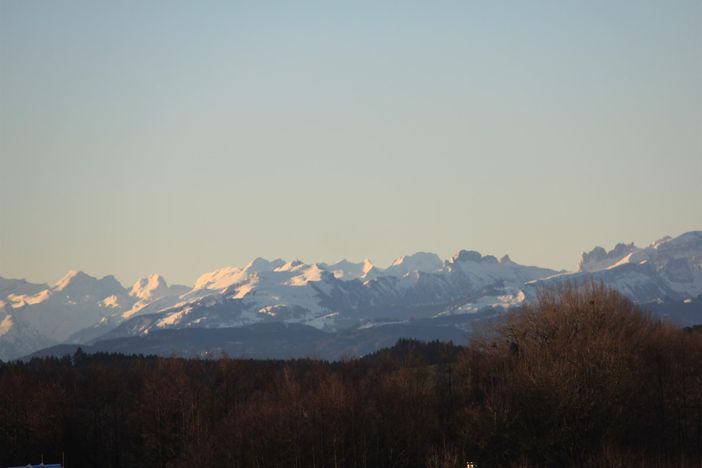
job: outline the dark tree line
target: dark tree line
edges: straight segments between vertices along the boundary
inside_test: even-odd
[[[72,356],[0,364],[0,466],[36,463],[42,453],[46,461],[59,460],[64,452],[67,467],[175,467],[198,466],[263,467],[460,467],[469,459],[482,466],[700,466],[702,459],[702,334],[654,320],[618,294],[598,284],[544,291],[537,302],[476,332],[467,347],[402,340],[394,347],[360,359],[331,363],[310,360],[262,361],[232,359],[204,360],[76,353]]]

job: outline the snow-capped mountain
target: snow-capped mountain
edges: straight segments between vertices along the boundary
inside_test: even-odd
[[[136,299],[129,309],[121,313],[120,317],[124,319],[130,318],[138,313],[144,313],[150,310],[158,310],[165,307],[169,307],[179,302],[180,296],[186,293],[191,289],[186,286],[178,285],[169,286],[164,278],[160,275],[156,274],[137,280],[128,293],[130,297]]]
[[[190,289],[183,286],[168,286],[161,276],[155,275],[140,280],[128,291],[111,275],[99,279],[82,272],[72,270],[52,286],[34,284],[21,280],[0,279],[2,290],[0,308],[4,311],[2,331],[0,337],[0,359],[16,357],[11,349],[20,350],[68,340],[81,330],[96,330],[95,336],[104,333],[126,319],[142,311],[147,312],[149,306],[156,306],[155,310],[174,305],[182,294]]]
[[[615,288],[635,301],[641,303],[693,300],[702,294],[702,231],[691,231],[675,238],[665,237],[641,249],[633,244],[617,244],[609,253],[600,246],[582,255],[577,272],[560,275],[550,278],[532,282],[527,289],[532,295],[535,289],[565,281],[602,281],[611,287]]]
[[[224,267],[202,275],[197,279],[193,287],[192,291],[224,291],[229,287],[245,280],[260,272],[271,271],[285,264],[285,260],[279,259],[271,261],[261,258],[256,258],[248,263],[245,267],[241,268],[237,267]]]
[[[154,330],[193,327],[226,327],[250,325],[261,322],[281,322],[306,324],[322,330],[334,331],[366,324],[370,321],[388,319],[398,320],[428,318],[449,314],[475,311],[498,300],[501,305],[512,305],[524,299],[519,288],[527,281],[555,274],[553,270],[519,265],[505,257],[500,261],[491,256],[483,256],[476,252],[462,251],[449,260],[443,262],[434,254],[421,253],[402,257],[385,270],[369,266],[369,262],[364,262],[365,273],[361,274],[360,265],[356,264],[340,275],[339,264],[306,264],[298,260],[290,261],[256,259],[243,268],[222,268],[201,276],[192,291],[182,296],[183,303],[154,314],[143,314],[122,324],[106,336],[114,337],[148,334]],[[486,296],[491,298],[489,304],[483,304]]]
[[[71,333],[93,324],[116,309],[125,308],[133,302],[128,296],[126,291],[112,275],[98,279],[79,271],[71,271],[55,284],[34,294],[19,295],[15,294],[8,296],[9,304],[14,310],[14,314],[18,321],[31,326],[42,335],[60,342],[69,337]]]
[[[569,273],[515,263],[506,255],[500,258],[463,249],[445,261],[433,253],[421,252],[400,257],[384,270],[366,259],[357,263],[345,260],[329,264],[256,258],[243,267],[224,267],[201,275],[192,287],[170,286],[157,274],[140,279],[130,288],[124,288],[112,275],[99,279],[74,270],[52,286],[0,278],[0,359],[14,358],[52,342],[91,342],[97,339],[144,336],[156,331],[189,328],[227,328],[270,323],[299,324],[330,332],[406,323],[458,324],[465,317],[487,309],[497,312],[531,300],[540,288],[566,281],[602,281],[640,303],[678,304],[676,313],[685,313],[684,303],[695,309],[702,301],[702,231],[692,231],[674,238],[666,237],[646,247],[638,247],[633,244],[617,244],[610,252],[599,246],[582,255],[576,271]]]
[[[439,256],[433,253],[421,252],[414,253],[416,254],[403,256],[395,260],[384,272],[385,275],[388,275],[401,277],[409,273],[416,272],[431,273],[440,271],[443,267],[444,263]]]
[[[578,264],[578,272],[593,272],[607,269],[615,266],[621,262],[627,263],[631,258],[631,255],[641,250],[632,243],[628,244],[618,243],[611,251],[607,252],[603,247],[597,246],[592,251],[583,253]]]
[[[361,280],[370,279],[376,277],[381,271],[379,268],[375,267],[369,259],[364,259],[362,262],[356,263],[344,259],[333,264],[321,263],[321,267],[330,272],[338,279],[346,280],[361,279]]]

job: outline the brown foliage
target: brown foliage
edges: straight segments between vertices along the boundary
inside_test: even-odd
[[[680,454],[700,455],[702,386],[701,343],[699,337],[652,318],[615,291],[595,283],[577,286],[565,285],[559,289],[543,291],[536,302],[497,324],[489,334],[475,338],[460,360],[460,370],[465,376],[463,390],[466,440],[483,461],[500,465],[518,463],[539,466],[564,466],[595,457],[629,459],[635,467],[641,459],[654,460],[686,459]]]

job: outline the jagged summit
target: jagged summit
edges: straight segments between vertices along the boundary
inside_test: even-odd
[[[699,259],[702,255],[702,231],[691,231],[674,238],[666,236],[652,243],[648,247],[641,248],[632,243],[618,243],[612,250],[608,251],[599,246],[588,252],[583,253],[578,264],[578,272],[584,272],[593,273],[598,271],[607,270],[627,264],[641,264],[647,262],[659,264],[681,258],[692,259]]]
[[[136,281],[129,292],[129,296],[137,297],[141,299],[146,299],[162,297],[164,295],[168,293],[168,285],[165,279],[160,274],[152,274],[147,277],[142,278]]]
[[[474,262],[478,263],[482,260],[482,256],[479,252],[471,250],[461,250],[453,255],[449,261],[451,263]]]
[[[248,274],[260,273],[266,271],[271,271],[283,266],[286,262],[281,259],[277,259],[270,261],[261,257],[257,257],[249,262],[242,270]]]
[[[54,294],[64,292],[76,295],[81,294],[89,294],[104,297],[111,294],[124,293],[124,288],[113,275],[107,275],[100,279],[89,275],[81,271],[75,270],[71,270],[51,288],[51,293]]]
[[[403,276],[408,273],[413,272],[433,273],[439,271],[443,266],[443,262],[437,254],[425,252],[417,252],[417,253],[400,257],[392,262],[392,263],[383,273],[395,276]]]
[[[627,244],[619,243],[610,252],[599,246],[591,251],[583,254],[577,272],[559,275],[553,278],[536,281],[535,286],[542,287],[565,281],[600,281],[618,290],[635,301],[643,303],[663,303],[673,301],[693,301],[702,295],[702,231],[690,231],[674,238],[665,237],[643,248],[638,247],[632,243]]]
[[[52,289],[56,291],[62,291],[69,288],[87,284],[97,279],[81,271],[77,270],[69,270],[64,277],[63,277],[57,282],[55,284]]]
[[[612,250],[608,251],[599,246],[596,247],[589,252],[583,252],[579,261],[577,271],[584,272],[592,272],[607,269],[617,264],[632,254],[641,250],[632,243],[628,244],[618,243]]]
[[[357,263],[344,259],[332,264],[321,263],[320,265],[325,269],[333,274],[336,278],[344,280],[361,279],[361,280],[370,279],[376,276],[380,270],[366,257],[362,262]]]
[[[193,289],[197,290],[204,289],[222,289],[235,282],[241,277],[242,269],[238,267],[222,267],[210,272],[202,274],[195,282]]]
[[[249,261],[245,267],[223,267],[201,275],[194,284],[193,291],[200,290],[208,290],[219,291],[224,290],[250,278],[259,273],[271,271],[285,266],[287,262],[281,259],[276,259],[272,261],[259,257]],[[292,264],[287,267],[292,268]]]
[[[514,263],[511,259],[509,255],[505,254],[504,256],[500,258],[499,263],[504,264],[512,264]]]
[[[494,255],[483,255],[477,251],[469,250],[461,250],[446,261],[446,265],[455,265],[463,263],[490,264],[515,264],[511,260],[508,255],[503,256],[499,261]]]

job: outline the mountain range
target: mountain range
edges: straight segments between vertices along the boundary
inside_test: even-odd
[[[158,273],[141,279],[128,289],[111,275],[99,279],[79,271],[71,271],[53,285],[31,283],[22,279],[0,279],[0,360],[15,359],[48,347],[58,353],[69,344],[96,350],[165,354],[202,355],[223,352],[260,357],[322,356],[329,359],[370,352],[399,337],[461,340],[475,323],[534,299],[540,289],[565,282],[602,281],[657,314],[685,325],[702,324],[702,231],[690,231],[674,238],[666,237],[644,247],[621,243],[609,251],[599,246],[582,254],[576,271],[569,272],[515,263],[506,255],[500,258],[464,249],[444,261],[434,253],[420,252],[398,258],[388,268],[379,268],[367,259],[357,263],[344,260],[331,264],[256,258],[243,267],[224,267],[201,275],[192,286],[170,285]]]

